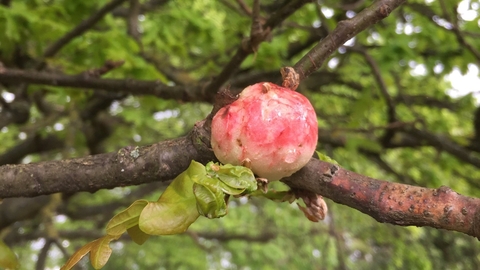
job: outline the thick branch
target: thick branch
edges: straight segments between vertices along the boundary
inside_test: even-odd
[[[312,191],[333,200],[338,203],[343,204],[358,210],[372,217],[380,222],[403,226],[426,226],[457,231],[480,238],[480,199],[463,196],[446,187],[441,187],[437,189],[433,189],[383,181],[370,178],[318,160],[312,159],[304,168],[292,176],[283,180],[290,187]]]
[[[7,165],[0,167],[1,180],[0,185],[0,197],[31,196],[61,192],[95,191],[102,188],[112,188],[117,186],[134,185],[155,181],[164,181],[172,179],[188,167],[191,160],[196,160],[204,163],[215,159],[208,145],[209,132],[200,122],[189,136],[139,148],[127,147],[115,153],[103,154],[82,158],[29,164]],[[312,158],[308,165],[292,176],[283,180],[289,187],[311,191],[356,209],[371,216],[379,221],[404,226],[428,226],[461,232],[480,238],[480,199],[464,197],[445,187],[432,189],[382,181],[364,176]]]
[[[23,196],[28,197],[59,192],[70,193],[82,191],[94,192],[100,189],[141,184],[156,181],[167,181],[172,179],[187,168],[193,159],[205,163],[215,158],[210,150],[206,150],[205,135],[199,133],[202,129],[198,129],[187,136],[142,147],[125,147],[117,152],[102,154],[81,158],[43,162],[31,164],[5,165],[0,167],[0,198],[17,197]]]

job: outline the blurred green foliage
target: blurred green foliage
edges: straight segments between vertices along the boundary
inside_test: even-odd
[[[142,246],[123,240],[112,243],[113,255],[104,269],[480,269],[480,247],[476,239],[461,234],[428,228],[400,227],[380,223],[361,213],[328,200],[329,215],[324,222],[310,223],[294,205],[263,200],[241,198],[230,201],[229,215],[217,220],[199,219],[185,235],[153,237]],[[140,51],[162,60],[161,64],[184,76],[187,83],[210,79],[220,72],[250,30],[250,18],[243,14],[236,1],[195,0],[191,1],[156,1],[166,3],[141,13],[138,19],[141,44],[127,33],[127,18],[121,14],[129,11],[126,3],[104,18],[90,30],[70,42],[54,57],[46,59],[49,71],[76,74],[102,66],[108,60],[124,60],[124,64],[108,73],[105,78],[155,80],[172,84],[167,75],[141,56]],[[454,141],[462,146],[467,146],[474,135],[472,123],[476,102],[473,95],[454,97],[447,94],[451,86],[445,76],[457,69],[464,73],[478,68],[478,59],[460,43],[446,21],[440,3],[435,1],[411,1],[374,26],[355,37],[352,43],[367,50],[379,67],[388,92],[396,101],[396,110],[399,121],[406,122],[419,121],[426,130]],[[378,154],[396,172],[418,185],[429,187],[447,186],[464,195],[480,197],[480,170],[443,151],[429,146],[386,148],[377,140],[384,132],[383,128],[388,122],[385,101],[369,66],[362,55],[346,46],[334,53],[321,70],[336,74],[340,79],[315,87],[300,86],[300,90],[311,100],[317,111],[321,133],[345,142],[342,146],[320,140],[317,150],[325,153],[347,169],[376,178],[391,181],[403,180],[380,166],[365,154],[366,150]],[[9,7],[0,5],[0,60],[6,67],[15,67],[19,53],[28,59],[40,59],[47,47],[87,18],[108,1],[82,1],[20,0],[11,2]],[[104,114],[115,118],[114,131],[102,144],[104,151],[116,151],[125,145],[144,145],[184,135],[210,112],[211,104],[196,102],[189,103],[152,97],[131,95],[112,103]],[[69,88],[32,85],[28,87],[29,95],[44,91],[46,101],[66,111],[58,120],[50,121],[32,105],[29,123],[21,126],[11,125],[0,130],[1,154],[35,132],[45,135],[54,134],[68,143],[68,151],[55,151],[29,155],[23,158],[24,163],[89,155],[82,129],[83,123],[74,112],[83,108],[95,92]],[[305,42],[323,24],[333,29],[339,21],[352,15],[354,11],[341,9],[344,1],[320,1],[306,5],[273,31],[271,38],[243,62],[238,76],[252,72],[278,71],[282,65],[292,65],[306,53],[313,43],[293,55],[288,54],[292,44]],[[62,244],[70,254],[84,244],[94,239],[114,213],[110,211],[102,215],[73,218],[61,212],[55,220],[57,230],[79,234],[65,234]],[[478,1],[443,1],[467,42],[474,48],[480,48]],[[72,212],[82,207],[103,205],[123,200],[123,207],[135,199],[128,196],[142,187],[122,187],[112,190],[103,190],[93,194],[77,194],[70,197],[67,208]],[[21,269],[33,269],[44,238],[16,242],[12,247],[22,264]],[[53,246],[48,254],[47,269],[57,269],[67,259],[59,248]],[[468,11],[476,14],[473,19],[463,19],[461,14],[453,14],[460,2],[468,5]],[[33,221],[16,224],[15,230],[27,234],[38,229]],[[262,15],[268,18],[269,10],[283,1],[262,1]],[[426,96],[426,102],[408,102],[405,96]],[[444,102],[447,106],[435,106],[434,100]],[[160,190],[145,196],[158,197]],[[32,61],[27,61],[25,68],[33,68]],[[4,88],[2,97],[12,94]],[[433,11],[438,17],[431,17],[427,11]],[[142,0],[141,5],[157,2]],[[83,270],[91,266],[84,260]],[[277,188],[284,189],[279,182]],[[251,1],[244,1],[251,7]]]

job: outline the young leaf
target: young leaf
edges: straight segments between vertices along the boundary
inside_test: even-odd
[[[236,166],[229,164],[224,165],[220,165],[210,162],[206,166],[207,175],[219,179],[221,182],[229,187],[225,192],[232,195],[236,195],[245,192],[250,193],[256,190],[258,185],[254,175],[252,171],[248,168],[241,166]]]
[[[331,163],[337,165],[339,165],[337,161],[326,155],[318,151],[316,151],[317,155],[318,155],[319,159],[320,160]]]
[[[99,269],[103,267],[107,262],[112,252],[112,251],[109,245],[111,241],[115,240],[119,238],[119,234],[118,236],[115,236],[107,235],[103,237],[96,240],[92,242],[93,244],[90,251],[90,261],[92,265],[95,269]]]
[[[7,245],[1,241],[0,242],[0,268],[11,269],[15,269],[19,267],[19,264],[17,259],[15,255]]]
[[[190,178],[206,175],[205,166],[193,160],[187,170],[182,173],[174,179],[172,183],[168,186],[157,202],[149,202],[140,214],[139,223],[139,228],[145,233],[153,235],[167,235],[183,233],[199,216],[196,205],[196,200],[193,191],[193,182]]]
[[[151,236],[141,231],[137,223],[137,225],[127,229],[127,233],[136,244],[141,245]]]
[[[134,202],[128,208],[114,216],[109,222],[106,227],[107,234],[112,235],[120,235],[124,233],[128,229],[138,225],[140,215],[142,211],[149,202],[146,200],[138,200]]]
[[[227,211],[227,208],[225,200],[225,195],[222,191],[218,186],[208,185],[210,186],[195,183],[193,191],[197,202],[197,206],[198,212],[202,215],[207,217],[211,219],[214,218],[218,218],[226,215]]]
[[[62,266],[61,270],[68,270],[73,268],[88,252],[90,252],[95,243],[98,239],[93,241],[92,241],[83,246],[73,254],[65,264],[65,265]]]
[[[171,197],[171,199],[160,202],[151,202],[145,207],[140,216],[139,223],[139,228],[147,234],[154,235],[166,235],[179,234],[185,232],[192,223],[198,218],[199,214],[196,205],[196,201],[192,191],[191,194],[191,198]]]

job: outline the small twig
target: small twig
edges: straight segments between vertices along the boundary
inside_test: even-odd
[[[105,5],[91,16],[87,19],[83,21],[73,29],[48,47],[45,51],[43,55],[44,58],[48,58],[54,56],[56,53],[73,39],[78,36],[82,34],[92,27],[108,13],[121,4],[127,0],[113,0]],[[43,61],[37,66],[38,70],[45,65]]]
[[[73,87],[83,91],[89,91],[93,89],[116,93],[123,92],[138,96],[149,95],[160,97],[166,99],[172,99],[186,101],[196,100],[197,101],[206,101],[207,97],[202,93],[198,87],[168,86],[157,80],[143,81],[145,80],[121,79],[103,79],[90,77],[55,74],[42,72],[28,71],[13,69],[7,69],[0,73],[0,83],[5,82],[15,83],[22,82],[32,84]]]
[[[45,239],[45,243],[40,252],[38,255],[38,256],[35,268],[37,270],[41,270],[45,269],[45,266],[48,253],[53,242],[51,239],[47,238]]]
[[[296,63],[294,67],[300,75],[300,79],[306,78],[313,72],[320,68],[329,55],[330,55],[347,41],[359,33],[388,16],[392,11],[407,0],[381,0],[375,2],[370,6],[359,13],[353,18],[339,22],[336,28],[324,39],[323,39],[300,60]]]
[[[451,140],[446,137],[441,137],[435,134],[430,133],[426,130],[421,130],[414,127],[411,128],[407,127],[403,129],[405,132],[414,136],[420,139],[427,141],[429,145],[431,145],[438,149],[444,150],[445,151],[459,159],[476,167],[480,169],[480,159],[470,151],[459,145],[455,142]]]
[[[327,24],[327,19],[323,13],[321,9],[320,3],[318,1],[316,4],[316,10],[321,23],[321,27],[328,33],[332,32],[331,31]]]
[[[241,9],[246,15],[251,16],[252,16],[252,11],[248,6],[243,0],[236,0],[236,1]],[[259,6],[259,3],[255,3],[255,2],[259,2],[255,0],[254,2],[254,6]]]
[[[452,31],[455,35],[457,39],[457,41],[473,54],[479,64],[480,64],[480,51],[479,51],[468,42],[464,38],[462,33],[459,28],[456,20],[453,19],[457,17],[455,16],[451,17],[449,13],[445,3],[444,0],[440,0],[439,2],[442,9],[443,15],[448,22],[452,25]],[[454,9],[454,11],[456,14],[456,9]]]
[[[402,122],[400,121],[396,122],[390,123],[384,126],[372,126],[365,128],[356,128],[336,127],[334,128],[329,131],[325,129],[323,129],[327,132],[334,133],[340,131],[352,132],[361,133],[370,133],[376,130],[377,130],[400,129],[408,126],[412,126],[419,122],[417,121],[407,122]]]
[[[464,196],[445,186],[435,189],[377,180],[344,169],[336,165],[311,159],[309,163],[299,171],[290,177],[280,180],[292,188],[306,189],[331,199],[336,202],[356,209],[372,217],[379,222],[403,226],[427,226],[461,232],[480,239],[479,215],[480,199]]]
[[[91,69],[81,73],[77,76],[88,77],[93,77],[97,78],[100,77],[114,69],[115,69],[121,66],[126,62],[122,60],[118,61],[107,60],[104,64],[104,65],[98,68]]]
[[[268,32],[277,26],[288,17],[309,1],[305,0],[295,0],[291,1],[278,11],[271,16],[262,26],[261,31],[254,33],[259,35],[257,36],[251,36],[250,39],[246,39],[239,47],[235,54],[217,77],[205,87],[204,92],[209,98],[211,100],[221,87],[239,67],[242,62],[247,58],[247,56],[254,52],[254,49],[268,36]],[[252,43],[253,39],[256,43]]]
[[[397,121],[396,111],[394,102],[392,98],[388,92],[387,86],[384,80],[379,67],[377,63],[369,53],[363,48],[354,47],[350,49],[352,50],[361,53],[364,57],[371,69],[374,77],[379,87],[380,92],[385,100],[387,107],[387,114],[388,120],[387,118],[388,123],[393,123]],[[395,129],[390,129],[385,132],[381,141],[383,145],[388,145],[395,134]]]
[[[139,33],[138,17],[140,13],[140,4],[139,0],[129,0],[129,13],[127,19],[126,17],[127,25],[127,34],[131,36],[137,43],[140,47],[142,52],[141,34]]]

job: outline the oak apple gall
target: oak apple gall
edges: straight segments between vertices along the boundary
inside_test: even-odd
[[[212,129],[211,144],[214,152],[219,161],[225,164],[242,165],[247,161],[253,172],[258,176],[273,181],[289,176],[303,167],[311,158],[315,150],[318,137],[318,125],[315,111],[308,99],[301,94],[290,89],[282,87],[272,83],[265,82],[249,86],[242,91],[236,101],[220,109],[212,119]]]

